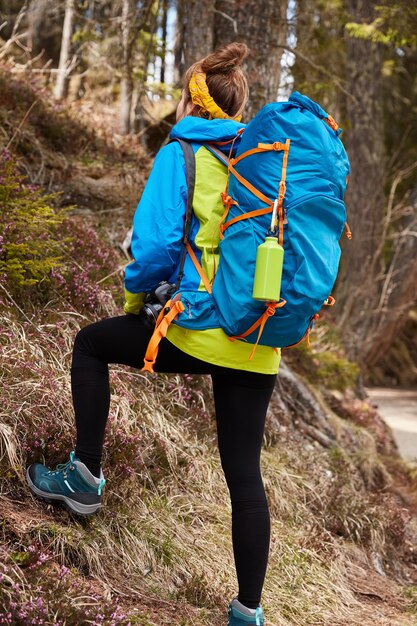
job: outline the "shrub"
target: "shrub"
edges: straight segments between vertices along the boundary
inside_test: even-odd
[[[57,196],[46,195],[38,188],[25,182],[25,178],[19,173],[16,161],[6,149],[0,152],[0,282],[6,284],[15,293],[20,294],[24,288],[46,279],[52,269],[59,265],[62,251],[61,244],[57,234],[65,215],[64,211],[54,209],[51,204]]]
[[[108,314],[113,295],[101,287],[102,278],[111,277],[106,282],[107,289],[114,284],[113,276],[117,279],[117,268],[118,262],[115,252],[101,241],[94,229],[78,216],[69,215],[69,208],[56,208],[58,197],[55,193],[47,195],[35,186],[28,184],[18,168],[18,163],[8,151],[0,151],[0,285],[4,285],[23,309],[30,303],[43,305],[51,300],[58,301],[66,307],[72,307],[81,313]],[[117,283],[117,292],[123,293],[120,277]]]

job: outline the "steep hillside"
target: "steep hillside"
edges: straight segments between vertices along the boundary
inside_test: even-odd
[[[78,519],[62,509],[39,503],[29,494],[24,477],[25,466],[34,461],[62,462],[75,442],[69,376],[72,343],[78,328],[95,319],[120,313],[123,259],[115,244],[133,210],[130,194],[144,183],[139,164],[150,165],[138,148],[114,146],[106,137],[86,128],[64,111],[55,112],[44,96],[23,85],[19,88],[8,79],[8,95],[0,88],[0,114],[8,141],[36,97],[48,120],[57,120],[57,146],[45,136],[42,123],[28,115],[10,146],[0,157],[1,196],[0,209],[0,371],[0,624],[74,626],[82,624],[164,626],[226,626],[226,606],[236,592],[231,536],[230,504],[218,453],[210,381],[207,377],[148,375],[120,366],[111,367],[111,414],[107,431],[104,466],[107,482],[103,512],[90,519]],[[322,322],[313,333],[313,350],[298,349],[286,353],[269,411],[262,454],[262,467],[272,519],[270,560],[262,602],[268,626],[411,626],[417,622],[417,468],[401,461],[390,433],[373,407],[355,394],[356,366],[347,362],[330,322]],[[29,149],[25,152],[18,136],[39,144],[45,163],[41,181],[53,191],[64,189],[64,201],[45,195],[19,176],[23,168],[34,180],[40,164]],[[85,179],[102,180],[109,170],[120,184],[116,208],[106,193],[101,201]],[[59,205],[75,202],[78,188],[81,208],[64,211]],[[20,90],[27,95],[23,106],[12,105]],[[39,248],[39,227],[43,226],[43,245]],[[11,148],[22,158],[16,166]],[[33,220],[22,219],[32,210]],[[86,183],[80,192],[80,176]]]
[[[417,309],[413,309],[409,313],[407,321],[403,328],[385,356],[380,361],[370,374],[369,381],[371,385],[410,388],[415,388],[417,381]]]

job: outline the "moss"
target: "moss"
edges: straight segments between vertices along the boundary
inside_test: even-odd
[[[413,614],[413,615],[417,615],[417,585],[411,585],[413,586],[405,587],[402,592],[406,600],[406,610]]]
[[[338,355],[330,352],[316,354],[314,358],[318,363],[315,375],[317,381],[328,388],[335,389],[342,391],[349,387],[353,387],[359,374],[359,369],[357,365]]]
[[[10,556],[14,563],[15,563],[20,566],[24,566],[27,565],[30,559],[30,553],[26,551],[13,551],[15,552],[11,552]]]
[[[324,388],[343,391],[350,387],[354,387],[359,373],[359,368],[357,364],[348,360],[341,351],[337,350],[333,351],[327,350],[322,352],[318,351],[314,351],[314,347],[310,348],[303,344],[290,351],[284,351],[285,358],[289,365],[293,367],[296,372],[307,379],[312,385],[319,385]]]

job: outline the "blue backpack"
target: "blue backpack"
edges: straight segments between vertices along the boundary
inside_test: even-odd
[[[349,160],[339,136],[342,131],[332,117],[308,97],[294,91],[287,102],[275,102],[264,106],[243,130],[239,147],[234,158],[225,161],[228,167],[228,184],[222,196],[225,207],[224,220],[220,228],[220,262],[212,285],[206,277],[188,241],[188,233],[195,171],[194,156],[191,146],[180,140],[185,158],[189,195],[182,262],[183,267],[185,253],[189,254],[205,285],[210,306],[220,326],[231,339],[239,339],[254,344],[250,359],[258,343],[277,348],[292,347],[307,338],[323,304],[332,305],[335,301],[331,294],[337,275],[340,257],[339,240],[345,225],[348,238],[352,236],[346,221],[346,208],[343,200],[349,172]],[[278,238],[284,249],[284,260],[280,302],[261,302],[252,298],[257,248],[264,241],[271,223],[271,215],[277,200]],[[172,321],[182,326],[191,327],[194,319],[186,319],[179,289],[176,296],[166,304],[165,315],[161,313],[145,359],[145,369],[151,371],[159,342]],[[224,155],[213,144],[205,146],[224,161]]]
[[[223,239],[220,244],[220,262],[213,287],[213,296],[217,306],[221,326],[230,337],[245,338],[248,342],[283,348],[299,343],[308,334],[323,304],[335,304],[331,294],[337,275],[340,256],[339,240],[345,225],[349,239],[352,235],[346,222],[346,208],[343,200],[349,172],[349,161],[339,136],[342,131],[333,119],[319,105],[295,91],[287,102],[268,104],[257,114],[244,130],[236,157],[229,162],[229,183],[225,203],[229,208],[226,220],[222,227]],[[281,294],[286,303],[262,303],[252,298],[253,283],[257,248],[264,240],[271,221],[271,213],[276,197],[278,201],[279,242],[284,248],[284,259]]]

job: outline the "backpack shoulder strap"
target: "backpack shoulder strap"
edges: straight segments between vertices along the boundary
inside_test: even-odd
[[[204,145],[208,151],[209,150],[219,161],[221,161],[227,168],[229,164],[229,158],[218,148],[212,144],[204,144]]]
[[[176,138],[170,141],[175,141],[179,143],[183,152],[185,164],[187,189],[188,190],[187,197],[186,216],[184,230],[184,241],[188,241],[188,237],[191,221],[193,201],[194,191],[195,187],[196,169],[194,150],[189,142],[178,138]]]
[[[184,267],[187,251],[190,256],[193,263],[208,293],[212,293],[212,288],[210,282],[206,276],[189,242],[189,235],[193,206],[193,199],[195,186],[196,170],[195,156],[194,151],[190,143],[181,139],[177,138],[172,141],[177,141],[180,145],[183,151],[186,171],[186,179],[188,192],[187,197],[186,215],[184,227],[184,246],[180,262],[178,277],[175,290],[179,290],[184,273]]]
[[[192,213],[194,191],[195,187],[196,168],[194,150],[188,141],[177,138],[171,140],[179,143],[183,152],[186,172],[187,194],[186,215],[184,225],[184,245],[181,257],[176,288],[178,290],[184,274],[184,266],[186,257],[189,233],[190,229]]]

